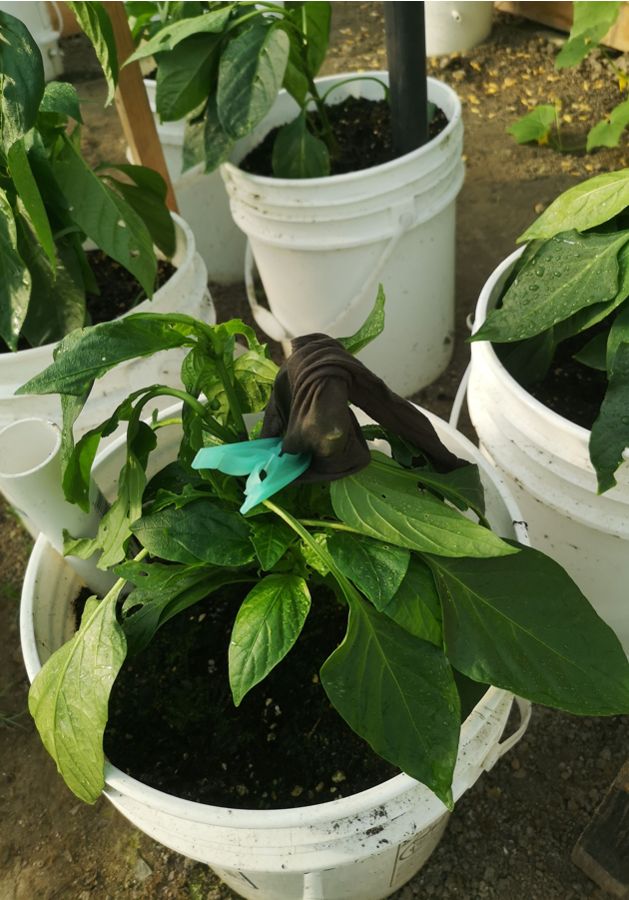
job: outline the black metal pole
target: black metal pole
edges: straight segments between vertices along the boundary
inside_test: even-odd
[[[424,2],[399,2],[395,0],[388,0],[384,5],[387,53],[390,89],[390,100],[394,148],[398,155],[409,153],[428,141],[428,126]]]

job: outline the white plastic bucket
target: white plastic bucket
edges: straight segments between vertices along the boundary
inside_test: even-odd
[[[427,0],[424,6],[425,14],[426,54],[430,56],[442,55],[471,49],[488,37],[492,27],[493,3],[488,0],[462,0],[453,3],[446,0]]]
[[[479,437],[481,449],[504,476],[527,522],[531,543],[559,562],[569,573],[603,619],[614,629],[625,649],[629,654],[629,597],[626,590],[629,579],[629,466],[625,461],[616,474],[618,485],[601,496],[597,495],[597,483],[588,450],[590,432],[551,411],[522,388],[502,365],[489,341],[471,344],[472,363],[467,393],[469,413]],[[496,303],[511,269],[522,250],[518,250],[501,263],[484,286],[475,311],[474,328],[478,329]]]
[[[60,10],[56,2],[42,2],[42,0],[13,0],[13,2],[0,2],[0,10],[20,19],[28,29],[41,51],[44,69],[45,80],[49,81],[59,77],[63,72],[63,57],[59,47],[58,41],[61,34],[63,24]],[[55,14],[56,22],[54,28],[51,19],[51,10]]]
[[[108,764],[106,768],[106,796],[137,827],[169,848],[208,865],[241,896],[255,900],[378,900],[389,896],[419,870],[437,844],[447,824],[448,812],[431,791],[404,773],[370,789],[345,798],[308,807],[263,811],[222,808],[183,800],[146,786]],[[33,679],[50,653],[73,635],[72,605],[81,583],[41,536],[31,555],[24,580],[21,611],[22,650],[29,678]],[[531,705],[520,700],[521,725],[515,734],[500,743],[513,701],[511,693],[491,688],[463,725],[453,788],[456,800],[520,738],[528,725]],[[521,517],[507,492],[472,444],[434,416],[430,416],[441,437],[454,452],[478,462],[486,490],[489,518],[500,533],[526,542],[526,531],[513,523]],[[100,455],[95,474],[101,488],[111,500],[122,459],[120,441]],[[151,458],[151,472],[174,457],[180,435],[171,428],[158,431],[160,449]]]
[[[301,333],[324,332],[336,337],[353,333],[361,325],[374,303],[379,283],[383,284],[387,298],[385,331],[358,356],[395,391],[407,397],[435,379],[446,367],[452,355],[454,326],[455,200],[463,181],[461,107],[455,92],[443,83],[428,78],[428,98],[443,110],[449,122],[441,134],[424,146],[389,163],[346,174],[314,179],[281,179],[251,175],[235,165],[276,126],[290,120],[298,111],[295,101],[283,91],[271,113],[251,135],[241,141],[234,162],[221,166],[236,224],[247,234],[271,311],[258,306],[249,286],[250,301],[258,323],[271,337],[285,341]],[[356,80],[340,86],[330,97],[331,105],[351,96],[382,100],[384,88],[372,80]],[[344,75],[318,79],[322,92],[350,76]],[[387,72],[360,73],[387,81]]]
[[[242,279],[246,240],[233,221],[226,190],[218,170],[206,174],[202,163],[182,173],[185,120],[161,123],[157,115],[155,102],[156,82],[145,78],[144,83],[146,88],[150,106],[153,112],[166,163],[173,185],[179,209],[195,235],[197,250],[205,262],[211,280],[220,284],[232,284]]]
[[[204,263],[196,251],[194,238],[189,227],[179,216],[173,215],[176,227],[177,247],[172,261],[177,270],[172,276],[153,296],[133,308],[130,312],[185,313],[210,322],[215,322],[215,314],[207,288],[207,273]],[[148,357],[122,363],[96,382],[85,408],[77,422],[75,433],[83,433],[105,419],[129,392],[129,386],[139,387],[159,383],[175,386],[180,384],[181,350],[170,350]],[[52,363],[55,344],[48,344],[37,348],[0,354],[0,426],[27,417],[43,418],[61,423],[60,399],[57,395],[14,395],[16,389]]]

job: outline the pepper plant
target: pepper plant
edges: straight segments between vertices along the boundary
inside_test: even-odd
[[[94,803],[104,785],[103,739],[110,690],[126,656],[138,656],[165,622],[230,584],[241,583],[243,598],[231,635],[228,677],[235,705],[289,653],[299,653],[299,635],[321,585],[331,586],[347,615],[346,637],[321,665],[320,682],[332,705],[375,752],[430,787],[449,808],[461,722],[491,684],[575,714],[610,715],[629,712],[629,665],[618,641],[563,570],[544,554],[493,533],[486,519],[482,484],[476,465],[460,465],[448,472],[435,467],[424,446],[415,446],[377,425],[368,426],[363,436],[388,442],[390,457],[374,447],[360,470],[330,482],[290,484],[242,514],[244,476],[191,466],[199,451],[222,447],[221,458],[230,460],[234,443],[241,466],[246,415],[263,411],[273,399],[277,369],[250,328],[237,320],[211,326],[183,315],[138,314],[75,332],[63,341],[53,364],[21,389],[22,393],[61,393],[64,412],[64,486],[67,498],[87,508],[90,472],[100,439],[127,422],[126,452],[115,498],[94,540],[67,538],[66,551],[86,557],[100,552],[99,567],[113,570],[119,579],[106,597],[89,599],[76,635],[52,655],[33,682],[29,703],[42,739],[70,788],[82,799]],[[73,444],[71,426],[95,380],[123,360],[174,347],[185,348],[181,390],[152,385],[134,390],[107,421]],[[145,473],[161,427],[180,429],[181,441],[176,458],[149,479]],[[365,327],[337,346],[356,351],[382,330],[383,302],[381,297]],[[148,416],[152,399],[165,395],[179,399],[181,412],[162,421]],[[298,426],[305,445],[314,424],[306,415]],[[248,345],[245,353],[233,356],[236,336]],[[352,438],[359,440],[358,424],[349,416]]]
[[[629,444],[629,226],[627,211],[629,204],[629,168],[594,177],[568,190],[554,201],[518,240],[527,243],[496,309],[492,312],[471,340],[489,340],[505,347],[500,351],[506,366],[525,387],[540,382],[546,375],[559,345],[569,339],[580,338],[581,345],[574,356],[579,364],[606,373],[607,388],[599,413],[592,427],[589,444],[590,457],[597,474],[599,494],[609,489],[616,483],[614,474],[623,459],[624,450]]]
[[[289,178],[328,176],[337,146],[325,103],[331,90],[321,93],[315,81],[328,47],[332,4],[313,0],[309,2],[264,3],[238,2],[150,4],[146,3],[127,3],[133,33],[141,44],[126,63],[153,57],[156,64],[156,111],[163,122],[189,118],[184,154],[186,168],[203,161],[208,172],[229,158],[236,141],[249,135],[269,112],[283,86],[300,108],[295,118],[279,129],[273,146],[272,161],[274,176]],[[94,18],[92,8],[98,3],[72,3],[84,30],[91,37],[111,86],[115,83],[115,71],[108,62],[115,54],[115,46]],[[383,97],[389,92],[382,81]],[[155,21],[167,23],[156,29]]]
[[[0,340],[11,350],[56,341],[87,322],[86,293],[99,293],[84,247],[86,238],[135,276],[145,295],[153,295],[157,272],[156,244],[168,257],[174,252],[174,227],[164,201],[167,188],[158,174],[141,166],[104,165],[94,172],[81,153],[81,111],[76,91],[69,83],[45,83],[40,50],[24,25],[9,13],[0,12],[0,73],[3,85],[0,101],[0,260],[3,276],[0,282]]]

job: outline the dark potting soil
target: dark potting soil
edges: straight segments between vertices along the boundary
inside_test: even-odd
[[[227,677],[227,654],[233,620],[244,595],[242,584],[212,596],[167,623],[143,652],[124,664],[112,692],[109,723],[105,735],[105,753],[114,764],[146,784],[180,797],[216,805],[243,808],[281,808],[308,805],[338,798],[371,787],[397,774],[399,770],[377,757],[332,708],[317,676],[322,663],[341,641],[345,631],[347,612],[329,592],[320,590],[313,598],[311,610],[297,644],[261,684],[252,689],[238,708],[234,707]]]
[[[339,148],[339,153],[331,158],[331,174],[336,175],[356,171],[386,163],[395,158],[392,135],[390,107],[386,100],[378,101],[350,97],[340,103],[327,107],[328,114]],[[239,164],[240,168],[250,173],[265,176],[273,176],[272,163],[273,144],[279,128],[274,128]],[[436,137],[447,124],[447,118],[441,109],[437,108],[429,127],[429,139]]]
[[[546,376],[540,383],[526,388],[537,400],[557,414],[580,426],[590,430],[598,415],[607,387],[607,374],[576,361],[573,357],[594,334],[594,329],[590,329],[587,340],[582,334],[562,342],[557,347],[553,361]]]
[[[86,304],[91,324],[97,324],[111,320],[129,311],[146,297],[145,292],[133,275],[117,262],[99,249],[87,251],[88,260],[99,288],[100,294],[86,294]],[[175,267],[168,261],[158,259],[156,290],[164,284],[176,271]]]

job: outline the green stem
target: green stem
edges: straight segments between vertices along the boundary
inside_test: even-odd
[[[158,396],[172,396],[180,400],[196,412],[205,424],[209,432],[216,437],[225,442],[231,442],[234,436],[232,432],[220,425],[201,402],[186,392],[173,388],[169,388],[160,386],[149,391],[136,406],[136,409],[141,409],[152,399]]]
[[[306,529],[301,522],[297,520],[285,510],[269,500],[265,500],[262,504],[288,524],[310,549],[324,564],[337,581],[349,605],[360,598],[357,591],[339,569],[334,560],[327,550],[318,544]]]
[[[226,393],[231,415],[233,419],[236,430],[243,439],[247,440],[247,431],[239,401],[235,391],[234,385],[230,377],[224,362],[222,358],[217,355],[216,362],[218,373]]]
[[[362,532],[342,523],[323,520],[311,519],[299,519],[298,521],[301,525],[310,527],[334,530],[346,532],[354,534],[362,535]]]
[[[374,81],[382,87],[384,92],[384,99],[389,102],[390,91],[388,85],[380,79],[374,76],[365,76],[361,75],[347,78],[340,81],[331,86],[322,96],[323,103],[325,102],[330,94],[339,87],[343,85],[357,81]]]

